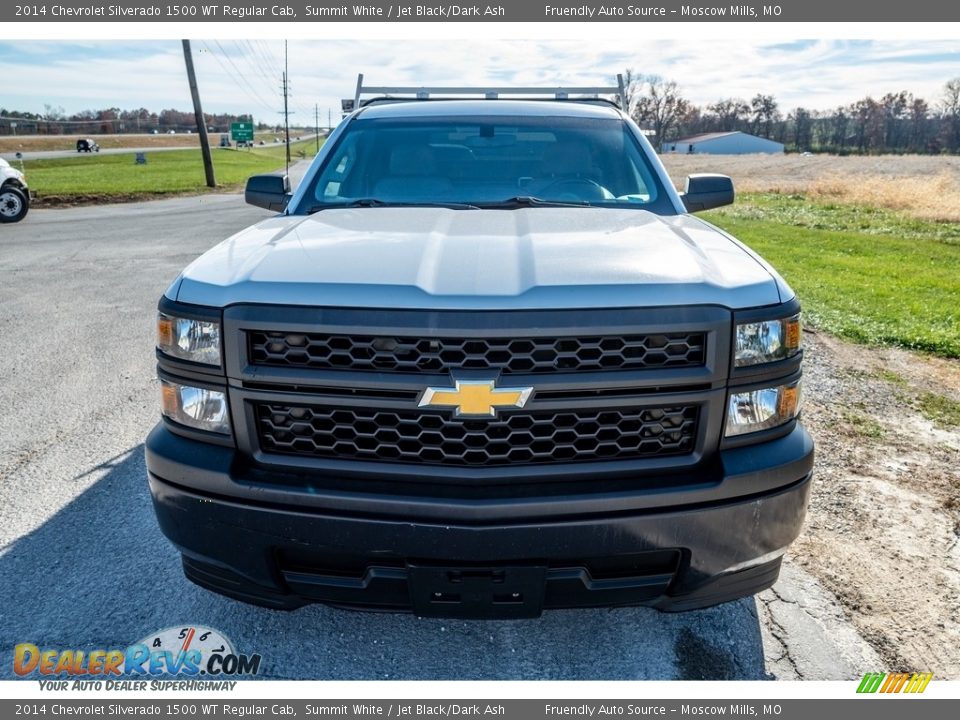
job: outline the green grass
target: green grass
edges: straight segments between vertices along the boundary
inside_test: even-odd
[[[796,291],[802,303],[806,322],[840,337],[867,344],[889,344],[930,352],[949,357],[960,357],[960,224],[917,220],[892,211],[810,201],[798,196],[763,195],[745,195],[732,207],[705,214],[705,218],[730,232],[768,260]]]
[[[920,411],[926,418],[939,425],[947,427],[960,427],[960,402],[932,392],[927,392],[918,397],[918,404]]]
[[[882,425],[868,416],[857,412],[847,411],[843,413],[843,418],[857,434],[865,438],[876,439],[882,438],[885,434],[885,430]]]
[[[206,191],[205,177],[200,149],[146,152],[146,165],[136,165],[134,154],[88,155],[58,159],[44,159],[28,161],[25,169],[30,186],[42,202],[51,198],[62,200],[119,199]],[[217,186],[228,189],[240,186],[251,175],[284,168],[285,148],[282,144],[243,150],[212,148]],[[315,140],[291,143],[292,160],[297,161],[302,154],[309,158],[316,149]]]
[[[905,378],[898,373],[885,369],[879,369],[874,373],[876,377],[889,383],[899,388],[906,388],[908,384]]]

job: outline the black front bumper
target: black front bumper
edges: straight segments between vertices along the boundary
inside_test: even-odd
[[[546,608],[642,604],[673,611],[704,607],[759,592],[776,582],[783,551],[799,534],[808,501],[813,460],[813,443],[799,424],[786,436],[758,445],[721,451],[720,472],[698,485],[644,492],[642,478],[637,478],[636,489],[485,501],[451,498],[405,498],[395,493],[306,493],[250,481],[239,468],[235,450],[177,436],[161,424],[150,435],[145,446],[150,487],[162,532],[183,552],[186,576],[203,587],[243,601],[290,610],[311,602],[452,617],[533,617]]]

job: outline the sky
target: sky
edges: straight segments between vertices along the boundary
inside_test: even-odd
[[[596,41],[497,40],[471,41],[296,40],[289,43],[292,124],[313,124],[314,106],[319,105],[322,126],[329,108],[336,118],[342,97],[352,97],[358,71],[370,85],[614,85],[616,74],[627,68],[677,81],[685,97],[698,104],[708,104],[723,98],[773,94],[785,112],[796,107],[827,109],[871,95],[904,90],[936,103],[947,80],[960,76],[960,40],[803,40],[784,42],[737,40],[636,40],[612,38],[598,46]],[[42,113],[47,105],[70,112],[107,107],[190,110],[191,104],[180,41],[92,41],[76,42],[32,40],[0,43],[0,61],[5,79],[0,90],[0,107]],[[258,122],[280,117],[284,42],[277,40],[192,40],[199,87],[205,112],[251,113]]]

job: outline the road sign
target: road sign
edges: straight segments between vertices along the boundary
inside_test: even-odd
[[[252,143],[254,138],[253,131],[253,126],[252,122],[235,122],[231,124],[231,139],[237,142]]]

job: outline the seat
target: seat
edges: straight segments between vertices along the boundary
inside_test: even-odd
[[[412,202],[446,198],[453,192],[453,185],[449,179],[440,174],[434,150],[425,144],[396,147],[391,152],[387,175],[375,183],[372,194],[379,200],[398,202]]]

